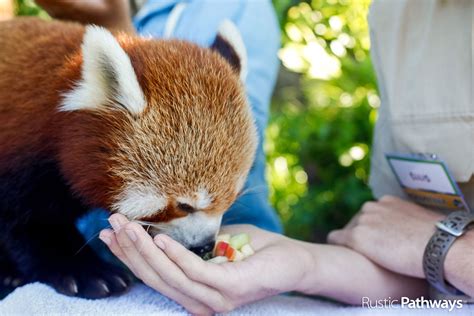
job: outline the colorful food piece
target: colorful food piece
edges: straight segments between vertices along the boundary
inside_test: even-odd
[[[234,262],[243,260],[249,256],[253,255],[254,251],[250,245],[250,239],[249,235],[245,233],[242,233],[231,236],[230,234],[224,234],[217,236],[216,240],[216,244],[212,253],[206,254],[205,259],[211,262],[217,263],[230,262]]]
[[[249,235],[244,233],[240,233],[242,234],[238,234],[231,237],[229,241],[230,246],[231,246],[237,250],[240,250],[244,245],[249,244],[250,240]]]
[[[228,261],[234,261],[234,259],[236,255],[236,251],[233,247],[229,246],[228,246],[225,252],[225,256],[230,260]]]
[[[217,243],[214,250],[214,256],[216,257],[221,256],[225,256],[226,251],[229,245],[227,242],[221,241]]]
[[[216,241],[216,243],[220,241],[223,241],[229,243],[230,239],[231,239],[231,235],[229,234],[221,234],[223,235],[218,235]]]
[[[241,251],[237,250],[236,249],[235,257],[233,261],[235,262],[240,261],[242,261],[245,257]]]
[[[244,256],[245,258],[250,256],[254,254],[255,253],[252,247],[248,244],[247,244],[243,246],[240,250]]]
[[[214,256],[213,257],[213,252],[209,252],[205,254],[202,258],[203,260],[207,261],[213,258]]]
[[[218,256],[213,258],[212,258],[207,261],[209,262],[219,264],[223,263],[228,262],[228,258],[224,256]]]

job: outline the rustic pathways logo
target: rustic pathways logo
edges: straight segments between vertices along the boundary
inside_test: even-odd
[[[403,297],[400,299],[392,299],[391,297],[384,299],[372,300],[368,297],[363,297],[361,306],[371,309],[384,308],[397,308],[420,309],[446,309],[450,312],[456,309],[461,309],[463,306],[463,300],[433,300],[425,299],[422,295],[422,297],[415,299],[411,299],[407,297]]]

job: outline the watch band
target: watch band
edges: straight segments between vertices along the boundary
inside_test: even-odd
[[[456,239],[462,235],[470,224],[474,223],[474,214],[466,211],[457,211],[450,214],[443,220],[436,224],[436,231],[426,246],[423,259],[423,268],[426,278],[430,285],[440,292],[453,295],[463,295],[463,293],[445,282],[444,275],[444,261],[449,249]]]

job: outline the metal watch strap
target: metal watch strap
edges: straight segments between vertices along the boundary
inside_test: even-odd
[[[436,231],[426,246],[423,259],[423,268],[426,278],[430,285],[440,292],[447,294],[458,295],[463,295],[463,293],[445,282],[444,275],[444,261],[449,249],[456,239],[462,235],[470,224],[474,223],[474,214],[466,211],[457,211],[450,214],[443,220],[436,224]]]

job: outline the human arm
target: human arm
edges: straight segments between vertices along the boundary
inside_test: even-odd
[[[474,230],[470,230],[456,240],[448,252],[445,261],[444,266],[445,278],[449,283],[469,296],[474,298]]]
[[[417,279],[401,276],[381,268],[363,256],[345,247],[313,244],[295,240],[281,235],[268,232],[249,225],[235,225],[224,227],[223,232],[234,233],[246,232],[251,236],[253,248],[257,251],[254,255],[241,262],[227,263],[219,265],[206,262],[165,235],[158,235],[153,241],[139,224],[130,222],[123,216],[115,214],[110,219],[115,231],[108,230],[102,231],[100,238],[108,245],[112,252],[128,266],[136,276],[149,286],[180,303],[189,311],[196,314],[205,314],[229,311],[241,305],[283,292],[296,291],[307,294],[324,296],[351,304],[361,304],[362,297],[376,299],[405,296],[414,297],[424,294],[426,289],[424,282]]]
[[[384,267],[399,274],[420,278],[424,278],[422,262],[424,250],[429,240],[435,231],[435,223],[444,218],[444,216],[428,209],[395,197],[387,196],[376,202],[366,203],[362,208],[360,214],[348,225],[344,229],[332,232],[328,237],[331,243],[349,247],[366,256],[371,260]],[[444,264],[445,278],[451,284],[468,295],[474,296],[474,232],[471,230],[456,240],[449,250]]]
[[[315,295],[331,298],[346,303],[356,305],[360,305],[364,297],[372,301],[388,298],[399,301],[401,297],[416,298],[427,294],[427,286],[424,280],[401,275],[388,270],[373,262],[363,255],[349,248],[333,245],[304,243],[313,257],[311,261],[313,264],[308,271],[304,283],[300,285],[299,291],[306,294]]]
[[[70,0],[36,0],[36,3],[42,7],[50,15],[55,18],[80,22],[84,24],[94,24],[105,27],[112,30],[133,33],[134,29],[132,24],[131,17],[130,5],[128,0],[86,0],[82,1]]]

